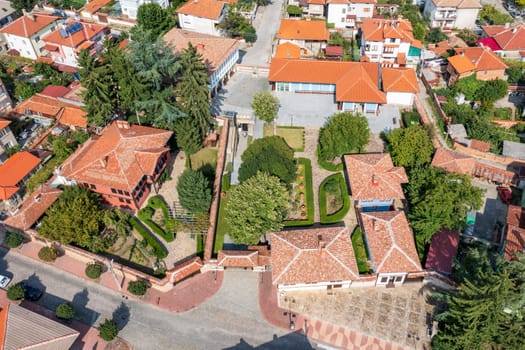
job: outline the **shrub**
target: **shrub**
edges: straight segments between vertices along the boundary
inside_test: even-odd
[[[16,248],[20,246],[24,241],[24,236],[21,234],[17,232],[7,232],[4,242],[9,248]]]
[[[56,307],[55,313],[56,317],[62,319],[69,321],[70,320],[74,318],[75,312],[72,304],[68,302],[60,304]]]
[[[131,217],[131,224],[136,231],[141,235],[148,244],[148,245],[152,247],[157,258],[162,259],[166,257],[167,253],[162,245],[152,236],[150,232],[145,229],[135,217]]]
[[[229,174],[224,174],[222,178],[221,190],[225,192],[227,192],[230,188],[231,187],[230,182]]]
[[[111,341],[117,337],[119,331],[118,328],[117,323],[112,319],[105,319],[105,321],[99,325],[99,337],[106,341]]]
[[[56,249],[52,247],[48,247],[46,246],[42,248],[41,248],[39,252],[38,253],[38,257],[42,260],[47,262],[51,262],[55,261],[58,255],[58,253]]]
[[[292,5],[288,5],[287,8],[287,12],[289,16],[302,16],[302,9],[298,6]]]
[[[314,204],[313,187],[312,172],[311,161],[306,158],[299,158],[297,161],[298,164],[302,164],[304,169],[305,185],[306,210],[307,220],[290,220],[284,221],[284,227],[300,227],[309,226],[313,225],[314,221]]]
[[[151,219],[153,215],[155,210],[150,206],[146,206],[146,207],[138,211],[137,215],[139,219],[145,223],[154,233],[160,236],[167,242],[172,242],[174,239],[172,232],[166,232],[153,221]]]
[[[331,224],[339,222],[344,218],[350,208],[350,198],[348,194],[344,177],[341,173],[337,173],[326,178],[321,184],[319,188],[319,199],[320,221],[321,224]],[[327,212],[326,193],[330,193],[333,194],[339,192],[343,204],[340,210],[330,215]],[[333,187],[337,186],[337,188]]]
[[[421,118],[418,112],[414,111],[410,112],[406,112],[402,113],[402,117],[403,123],[405,127],[408,127],[412,125],[420,125],[421,123]]]
[[[141,296],[145,294],[148,288],[148,284],[146,281],[142,280],[136,280],[138,281],[133,281],[129,282],[127,290],[131,293],[138,296]]]
[[[103,266],[99,263],[89,263],[86,268],[85,271],[86,275],[90,278],[92,279],[96,279],[99,278],[102,273],[103,269]]]
[[[13,300],[16,301],[24,299],[25,295],[25,292],[22,286],[18,284],[16,284],[10,286],[7,291],[7,296],[9,300]]]

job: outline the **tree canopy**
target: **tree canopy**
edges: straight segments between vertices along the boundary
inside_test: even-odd
[[[23,10],[25,10],[29,12],[32,11],[35,6],[38,2],[37,0],[10,0],[11,6],[16,10],[20,12]]]
[[[387,150],[391,155],[395,165],[409,168],[426,165],[430,164],[434,148],[428,132],[424,128],[419,125],[414,125],[407,128],[396,129],[385,136],[388,143]]]
[[[445,35],[440,28],[433,28],[428,32],[426,36],[426,40],[432,43],[437,43],[447,39],[446,33]]]
[[[513,19],[510,15],[502,13],[496,9],[497,8],[493,5],[484,4],[479,12],[478,16],[481,21],[491,25],[502,25],[506,23],[512,23]]]
[[[254,176],[259,172],[264,172],[277,177],[286,184],[290,184],[295,178],[296,167],[295,167],[294,152],[282,137],[278,136],[272,136],[256,140],[252,142],[241,156],[242,162],[239,171],[239,181],[243,182]]]
[[[235,5],[231,4],[228,8],[227,12],[223,19],[218,26],[226,35],[233,38],[242,37],[248,42],[255,42],[257,38],[254,27],[250,24],[248,20],[238,11]]]
[[[153,36],[157,37],[164,33],[168,31],[175,26],[175,20],[172,14],[173,12],[168,9],[163,9],[159,4],[155,3],[146,3],[138,7],[137,16],[137,24],[147,31],[151,31]]]
[[[272,231],[279,231],[283,226],[283,221],[286,215],[286,211],[288,200],[288,193],[286,188],[277,177],[271,176],[265,173],[260,172],[248,179],[244,182],[234,187],[230,191],[230,196],[226,206],[226,218],[229,229],[228,233],[230,237],[235,243],[252,244],[257,244],[261,236]]]
[[[201,171],[196,171],[191,169],[187,169],[178,177],[177,190],[181,205],[187,210],[193,213],[204,213],[208,211],[212,198],[211,194],[210,183]]]
[[[368,125],[367,119],[359,114],[354,114],[347,112],[335,113],[329,120],[326,126],[322,127],[319,131],[319,155],[322,160],[331,161],[337,157],[341,157],[344,153],[361,152],[369,140],[370,132]]]
[[[274,96],[269,92],[257,92],[253,97],[251,104],[253,110],[255,115],[260,119],[266,122],[271,123],[276,118],[279,107],[280,102],[278,98]]]

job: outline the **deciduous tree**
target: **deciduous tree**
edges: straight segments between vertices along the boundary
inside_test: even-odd
[[[387,150],[391,155],[395,165],[410,168],[418,166],[428,165],[431,160],[432,154],[434,150],[431,140],[427,131],[422,127],[418,125],[414,125],[407,128],[396,129],[385,136],[388,143]]]
[[[211,202],[211,191],[209,182],[202,172],[189,169],[187,169],[178,177],[177,189],[181,205],[187,210],[195,214],[207,212]]]
[[[38,2],[37,0],[10,0],[11,6],[16,10],[20,12],[23,10],[30,11],[32,11],[35,6]]]
[[[103,340],[107,341],[111,341],[116,338],[119,332],[118,326],[116,322],[112,319],[105,319],[105,321],[99,325],[98,330],[99,328],[99,335]]]
[[[279,108],[280,102],[278,98],[274,96],[269,92],[259,92],[254,95],[251,104],[253,110],[255,115],[260,119],[268,123],[272,123],[276,117]]]
[[[269,232],[280,230],[283,226],[283,221],[286,215],[286,209],[288,201],[288,195],[286,187],[282,184],[278,178],[261,172],[239,185],[231,189],[229,198],[226,208],[226,219],[228,223],[229,230],[228,234],[233,241],[237,243],[250,244],[257,244],[261,236]]]
[[[159,4],[155,3],[147,3],[142,5],[138,8],[137,17],[137,24],[147,31],[151,31],[153,36],[157,37],[174,27],[175,21],[171,12],[167,9],[163,9]]]

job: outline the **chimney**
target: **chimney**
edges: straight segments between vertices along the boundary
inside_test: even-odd
[[[117,128],[122,129],[129,129],[131,128],[130,123],[124,120],[117,120],[116,122]]]
[[[201,43],[198,43],[196,46],[197,51],[204,51],[205,45]]]
[[[108,156],[104,156],[104,157],[100,159],[101,166],[104,168],[106,168],[108,159]]]
[[[512,30],[512,33],[516,33],[518,28],[516,27],[515,26]]]
[[[321,257],[324,257],[325,251],[324,253],[325,243],[323,240],[323,239],[322,235],[318,234],[317,239],[318,237],[318,250]]]
[[[506,22],[504,26],[505,30],[506,29],[510,28],[510,23],[508,22]]]
[[[37,194],[39,195],[35,196],[34,201],[38,203],[39,202],[41,198],[41,194]]]
[[[372,186],[378,186],[379,183],[376,178],[375,175],[372,175],[372,180],[371,182]]]
[[[27,17],[28,18],[33,21],[35,21],[35,18],[33,14],[31,13],[33,12],[28,12],[24,9],[21,11],[23,12],[23,16]]]

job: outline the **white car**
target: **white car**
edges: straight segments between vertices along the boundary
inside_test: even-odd
[[[11,281],[11,279],[10,278],[6,276],[0,275],[0,288],[6,288]]]

